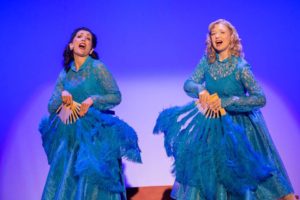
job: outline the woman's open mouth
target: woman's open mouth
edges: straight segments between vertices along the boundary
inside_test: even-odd
[[[79,46],[80,49],[85,50],[86,48],[86,44],[84,43],[80,43]]]
[[[223,42],[224,41],[218,40],[220,41],[216,41],[215,43],[217,47],[221,46]]]

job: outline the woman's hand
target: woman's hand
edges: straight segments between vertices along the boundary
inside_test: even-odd
[[[210,95],[207,90],[203,90],[203,91],[199,93],[199,102],[201,106],[204,110],[208,108],[208,100]]]
[[[207,102],[209,109],[213,111],[214,113],[218,113],[221,108],[222,108],[221,105],[221,100],[218,96],[217,98],[215,98]]]
[[[63,104],[70,105],[73,103],[72,95],[67,91],[66,90],[62,91],[61,97],[62,95],[62,100]]]
[[[91,99],[90,97],[88,98],[81,103],[81,107],[79,112],[79,116],[81,116],[81,117],[85,115],[87,112],[89,108],[93,103],[92,97]]]

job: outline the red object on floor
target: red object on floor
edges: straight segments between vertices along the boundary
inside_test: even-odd
[[[173,186],[146,186],[148,187],[143,187],[127,188],[127,196],[128,200],[171,200],[170,195],[172,187]]]

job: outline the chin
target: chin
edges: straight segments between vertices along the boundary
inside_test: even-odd
[[[74,53],[78,56],[81,57],[85,57],[89,56],[89,54],[81,53]]]

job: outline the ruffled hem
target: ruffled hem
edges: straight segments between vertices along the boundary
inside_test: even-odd
[[[138,146],[138,139],[136,133],[132,127],[117,117],[112,115],[103,113],[91,107],[88,112],[84,117],[79,119],[73,124],[67,125],[63,124],[57,115],[53,114],[49,118],[45,118],[41,121],[39,129],[42,135],[43,145],[48,158],[48,163],[51,164],[53,159],[56,157],[57,150],[62,141],[67,141],[70,147],[75,143],[79,144],[75,164],[74,162],[75,175],[87,177],[92,183],[96,183],[99,187],[107,191],[118,192],[124,192],[124,184],[122,181],[122,175],[121,158],[125,158],[134,162],[142,163],[141,162],[140,150]]]
[[[272,175],[273,167],[254,151],[249,142],[243,129],[234,123],[228,115],[223,116],[219,118],[206,118],[198,109],[194,102],[192,102],[184,106],[170,108],[161,112],[158,118],[154,129],[154,133],[164,132],[165,138],[165,146],[168,156],[173,156],[175,159],[173,170],[177,181],[184,185],[187,185],[198,188],[207,199],[215,199],[216,189],[216,184],[223,184],[230,193],[242,194],[250,190],[255,190],[258,184]]]

